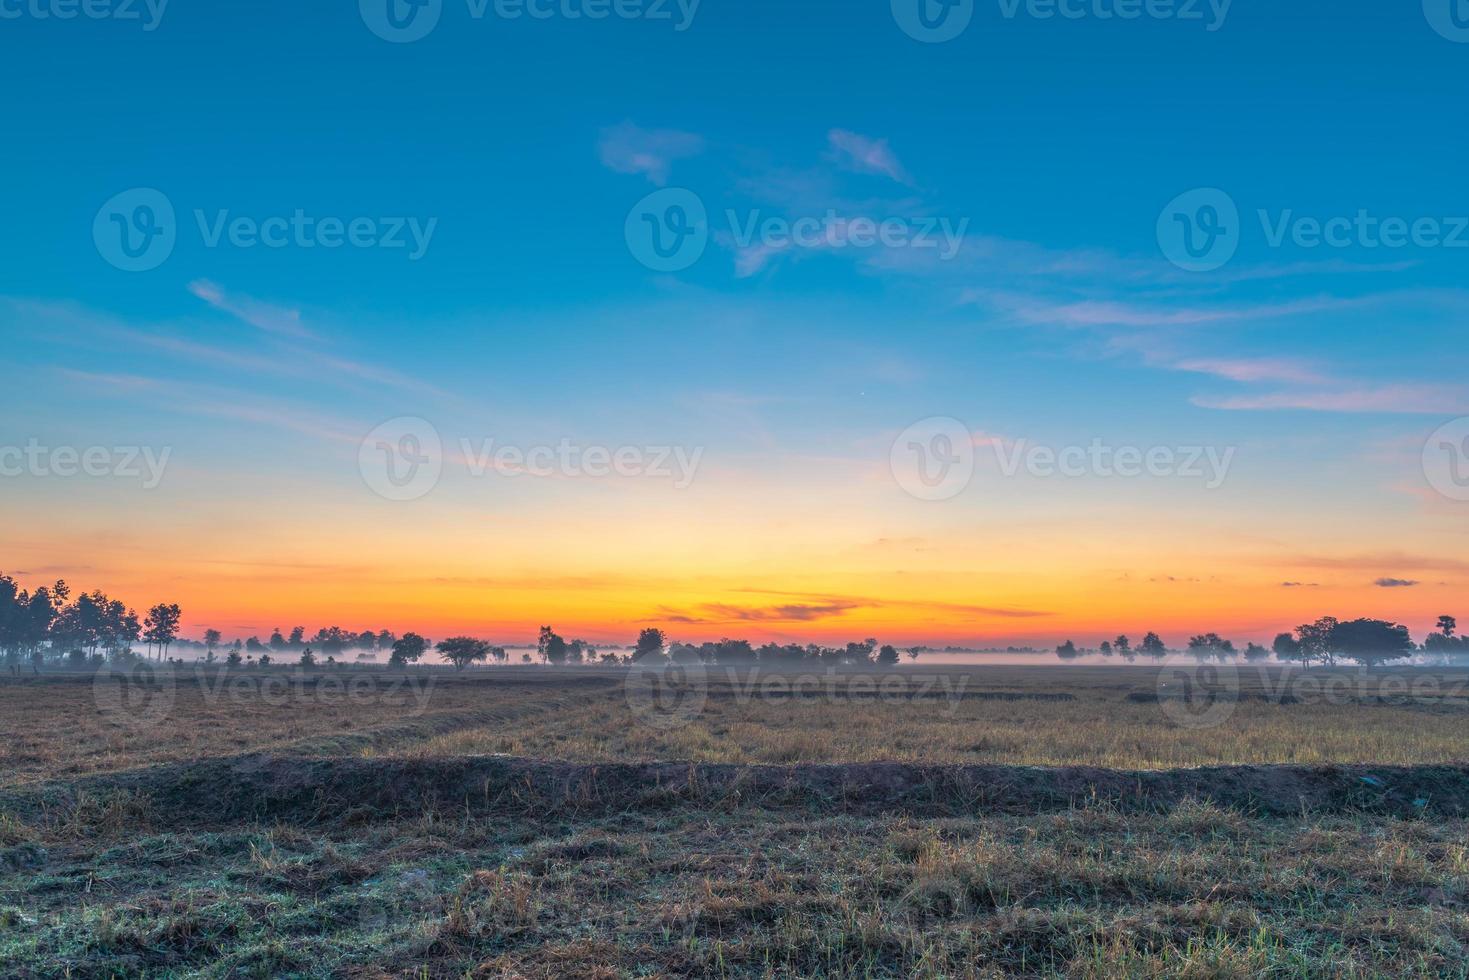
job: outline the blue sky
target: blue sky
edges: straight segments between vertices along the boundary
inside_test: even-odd
[[[1440,35],[1419,3],[1267,3],[1197,4],[1201,20],[1100,18],[1114,0],[1087,0],[1073,20],[977,1],[969,28],[947,43],[923,44],[901,31],[889,2],[701,2],[684,30],[676,3],[667,20],[472,17],[464,0],[445,0],[437,28],[418,42],[392,44],[370,31],[357,5],[170,1],[153,30],[134,20],[37,17],[57,0],[0,0],[0,81],[4,81],[0,325],[10,353],[0,371],[6,439],[166,441],[180,450],[178,497],[210,512],[240,491],[207,475],[265,474],[325,507],[359,505],[352,441],[385,417],[427,416],[452,437],[700,444],[735,474],[790,474],[770,497],[832,492],[830,467],[885,459],[892,436],[917,418],[953,415],[983,440],[1232,445],[1241,450],[1232,497],[1173,502],[1177,519],[1241,528],[1269,518],[1315,539],[1273,536],[1260,547],[1296,557],[1320,548],[1309,518],[1389,522],[1352,553],[1379,563],[1462,529],[1462,512],[1426,494],[1417,448],[1434,428],[1469,411],[1464,342],[1469,201],[1464,118],[1469,45]],[[729,240],[727,210],[745,218],[889,219],[965,230],[957,256],[909,248],[751,250]],[[426,249],[207,247],[194,214],[261,220],[301,210],[313,219],[433,222]],[[693,267],[665,274],[640,266],[623,235],[630,208],[666,186],[691,190],[708,209],[714,237]],[[177,213],[177,245],[157,269],[123,272],[98,253],[92,226],[105,202],[136,187],[160,190]],[[1195,188],[1219,188],[1239,210],[1238,253],[1218,270],[1184,272],[1159,249],[1160,212]],[[1272,246],[1258,210],[1269,219],[1369,216],[1427,223],[1467,247],[1371,247],[1353,233],[1344,247]],[[910,516],[915,537],[994,518],[999,497]],[[64,523],[52,485],[14,486],[32,524]],[[164,520],[158,497],[127,502],[91,487],[85,505]],[[1084,494],[1049,509],[1106,523],[1108,509]],[[852,506],[880,536],[891,512],[877,499]],[[521,516],[550,498],[515,491],[500,513]],[[1152,488],[1113,502],[1131,522]],[[1033,519],[1022,494],[997,516]],[[1144,556],[1105,572],[1146,574]]]

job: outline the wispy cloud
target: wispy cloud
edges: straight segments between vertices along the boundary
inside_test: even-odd
[[[115,392],[141,395],[156,407],[190,416],[210,416],[282,429],[328,441],[347,444],[359,444],[366,426],[358,426],[312,413],[295,404],[222,389],[215,386],[197,385],[136,375],[87,372],[63,368],[59,372],[62,376],[91,390],[110,389]]]
[[[1293,410],[1344,413],[1429,414],[1453,415],[1469,413],[1469,391],[1462,387],[1439,385],[1389,385],[1385,386],[1288,391],[1267,394],[1226,397],[1196,397],[1191,400],[1197,407],[1234,411]]]
[[[912,183],[907,173],[889,146],[887,140],[870,138],[844,129],[832,129],[828,135],[832,158],[841,166],[862,173],[884,176],[903,184]]]
[[[1397,588],[1414,587],[1420,584],[1417,580],[1412,580],[1388,577],[1382,577],[1375,580],[1373,584],[1378,587],[1385,588]]]
[[[1187,358],[1173,363],[1172,367],[1181,371],[1199,373],[1243,383],[1277,382],[1281,383],[1310,384],[1326,383],[1328,379],[1318,371],[1299,361],[1290,358],[1258,357],[1254,358]]]
[[[673,161],[696,156],[704,151],[704,141],[699,135],[673,130],[644,130],[628,120],[618,125],[602,130],[599,143],[599,153],[602,164],[615,172],[623,174],[643,174],[656,186],[664,186],[668,182]]]
[[[1087,300],[1075,302],[1061,302],[998,290],[972,289],[961,294],[961,302],[988,305],[1008,313],[1025,322],[1070,327],[1115,327],[1140,328],[1183,327],[1278,318],[1344,310],[1363,304],[1366,300],[1354,298],[1319,297],[1282,303],[1235,306],[1188,306],[1177,308],[1108,300]]]
[[[1454,558],[1398,552],[1381,552],[1346,556],[1312,555],[1293,556],[1270,560],[1266,563],[1277,567],[1314,568],[1379,574],[1382,568],[1392,568],[1402,570],[1448,572],[1469,572],[1469,561]]]
[[[315,339],[314,335],[302,325],[300,311],[266,303],[244,295],[227,293],[224,289],[211,281],[200,279],[190,283],[188,287],[191,293],[211,306],[263,331],[279,336],[297,339]]]

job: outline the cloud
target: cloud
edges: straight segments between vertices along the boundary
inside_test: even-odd
[[[670,621],[690,623],[771,622],[809,622],[838,616],[855,609],[861,608],[866,604],[856,601],[836,601],[810,604],[799,603],[785,604],[771,607],[746,607],[720,603],[707,603],[698,607],[698,614],[676,614],[668,617]]]
[[[1413,587],[1421,584],[1416,580],[1411,580],[1387,577],[1383,577],[1375,580],[1373,584],[1378,587],[1385,588],[1398,588]]]
[[[1000,608],[923,600],[894,600],[855,596],[814,595],[758,589],[736,589],[732,591],[779,597],[788,597],[797,600],[766,605],[750,605],[735,603],[703,603],[691,609],[661,609],[662,617],[670,622],[702,624],[809,622],[838,617],[858,609],[903,609],[968,617],[1029,618],[1050,616],[1049,612],[1024,609]]]
[[[1293,410],[1346,413],[1426,414],[1455,415],[1469,413],[1469,391],[1461,387],[1440,385],[1389,385],[1382,386],[1282,392],[1269,394],[1219,398],[1199,397],[1192,399],[1193,404],[1202,408],[1236,411]]]
[[[1177,370],[1206,374],[1225,379],[1245,383],[1273,382],[1301,384],[1320,384],[1329,381],[1324,375],[1294,359],[1263,357],[1259,358],[1191,358],[1173,362],[1172,367]]]
[[[704,140],[698,135],[672,130],[644,130],[629,121],[602,130],[599,145],[599,153],[602,164],[615,172],[623,174],[643,174],[654,184],[661,187],[667,183],[673,161],[698,155],[705,149]]]
[[[1366,571],[1376,572],[1385,566],[1409,570],[1465,573],[1469,571],[1469,561],[1435,556],[1410,554],[1401,552],[1383,552],[1342,557],[1311,555],[1281,558],[1267,563],[1274,566],[1297,568],[1314,568],[1361,572]]]
[[[1312,582],[1308,583],[1293,581],[1286,581],[1279,584],[1284,588],[1314,588],[1319,587],[1319,583]]]
[[[299,310],[290,309],[259,301],[247,296],[226,293],[221,287],[210,281],[201,279],[190,282],[188,289],[194,295],[220,311],[225,312],[256,328],[275,335],[297,339],[314,339],[314,335],[302,325]]]
[[[911,182],[906,172],[885,140],[874,139],[842,129],[832,129],[828,135],[832,155],[838,164],[856,172],[885,176],[900,183],[907,184]]]
[[[1199,326],[1209,324],[1279,318],[1345,309],[1362,304],[1364,300],[1321,297],[1282,303],[1247,306],[1217,306],[1165,309],[1118,301],[1091,300],[1063,303],[995,290],[971,289],[961,296],[960,303],[985,303],[1010,313],[1025,322],[1073,327],[1107,327],[1152,328]]]
[[[243,392],[232,392],[214,385],[199,385],[134,375],[98,373],[62,368],[58,370],[62,376],[91,390],[109,388],[115,392],[138,393],[160,408],[192,416],[203,415],[287,430],[323,440],[347,444],[359,444],[364,427],[310,413],[295,403],[269,399]]]

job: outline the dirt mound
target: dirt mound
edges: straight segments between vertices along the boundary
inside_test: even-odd
[[[955,815],[992,812],[1031,813],[1092,806],[1164,811],[1186,800],[1201,800],[1261,815],[1357,811],[1436,818],[1469,816],[1469,766],[1240,766],[1132,772],[1083,767],[929,766],[894,763],[847,765],[747,766],[676,763],[576,764],[498,757],[412,759],[304,758],[248,755],[51,784],[0,798],[0,811],[65,813],[80,802],[120,794],[146,802],[171,820],[204,825],[256,820],[326,823],[361,822],[430,812],[591,815],[679,807],[798,809],[873,814]]]

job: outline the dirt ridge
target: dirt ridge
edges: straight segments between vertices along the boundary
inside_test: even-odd
[[[0,796],[0,812],[61,814],[81,804],[122,794],[168,813],[171,825],[287,820],[319,824],[368,822],[432,812],[595,815],[678,807],[810,809],[866,814],[954,815],[989,813],[1031,813],[1100,806],[1166,811],[1186,801],[1204,801],[1258,815],[1361,811],[1398,816],[1437,819],[1469,816],[1469,766],[1266,765],[1124,772],[1099,768],[883,763],[832,765],[750,766],[677,762],[580,764],[511,757],[379,758],[312,758],[251,754],[32,786]]]

